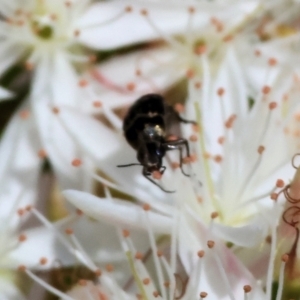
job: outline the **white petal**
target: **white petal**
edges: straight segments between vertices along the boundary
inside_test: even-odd
[[[196,28],[209,24],[211,16],[211,12],[214,16],[221,17],[227,17],[227,22],[234,23],[241,20],[245,13],[249,13],[256,7],[256,3],[247,2],[245,5],[235,5],[234,9],[224,9],[224,5],[194,2],[187,3],[177,2],[173,2],[172,5],[161,2],[145,1],[111,1],[97,4],[87,11],[78,24],[81,32],[78,40],[90,47],[101,49],[109,49],[139,42],[142,42],[163,37],[155,30],[140,13],[142,9],[146,9],[153,22],[164,35],[186,32],[188,24],[189,13],[188,10],[191,5],[196,7],[194,20]],[[133,10],[125,14],[120,18],[117,18],[107,26],[103,23],[112,18],[120,14],[125,10],[126,6],[130,6]],[[101,25],[89,29],[88,26],[97,23]],[[239,12],[235,14],[236,18],[232,18],[232,11]]]
[[[0,217],[6,226],[15,226],[19,220],[16,211],[20,207],[31,204],[34,204],[37,199],[37,182],[41,161],[37,154],[40,148],[38,139],[36,137],[36,128],[29,110],[25,106],[24,113],[29,115],[27,119],[21,118],[20,114],[23,109],[18,110],[14,117],[13,117],[3,135],[0,145],[0,154],[1,158],[0,171]]]
[[[268,223],[261,218],[256,218],[251,220],[251,224],[248,224],[244,226],[238,227],[234,227],[226,226],[221,224],[217,224],[217,223],[213,225],[213,232],[221,238],[226,241],[231,242],[238,246],[247,247],[252,247],[256,246],[264,240],[267,235],[268,227]]]
[[[102,199],[87,193],[72,190],[68,190],[63,192],[63,193],[67,200],[84,212],[85,214],[98,220],[107,222],[114,225],[116,224],[120,226],[139,229],[143,229],[147,228],[145,213],[141,207],[127,202],[116,199],[110,201],[107,199]],[[170,233],[171,227],[171,219],[153,212],[148,212],[149,221],[154,231],[160,233]]]
[[[1,300],[26,300],[25,296],[23,295],[17,287],[17,285],[12,283],[12,282],[3,278],[1,278],[4,275],[1,275],[0,279],[0,286],[1,296]]]
[[[81,113],[74,109],[62,107],[60,113],[58,117],[65,126],[70,134],[74,139],[76,143],[80,145],[84,151],[89,154],[97,161],[103,160],[108,156],[113,154],[119,147],[120,143],[119,138],[114,132],[92,117]]]

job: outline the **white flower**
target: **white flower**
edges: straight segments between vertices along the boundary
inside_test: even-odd
[[[269,86],[264,86],[251,105],[251,110],[241,68],[234,51],[230,49],[213,80],[207,58],[202,58],[203,79],[200,85],[197,77],[190,78],[188,85],[188,95],[185,118],[198,121],[199,131],[194,133],[189,125],[182,125],[183,137],[191,137],[190,145],[192,163],[183,168],[191,174],[191,178],[185,178],[179,169],[172,171],[169,164],[160,184],[169,190],[177,190],[174,194],[166,195],[141,177],[140,170],[128,169],[124,170],[125,177],[114,169],[115,165],[134,161],[133,152],[127,154],[124,149],[100,166],[119,184],[97,177],[101,182],[112,188],[118,189],[134,198],[137,202],[150,204],[152,209],[149,213],[148,225],[156,232],[162,234],[178,234],[179,242],[179,255],[187,272],[192,271],[195,262],[190,256],[209,239],[230,241],[237,247],[257,247],[264,241],[270,229],[276,229],[283,205],[273,203],[270,197],[281,185],[282,172],[289,160],[289,147],[284,131],[284,124],[279,106],[271,96]],[[90,216],[127,228],[147,229],[142,210],[139,205],[118,200],[106,201],[85,193],[66,191],[66,198]],[[269,268],[266,299],[270,299],[270,294],[274,268],[272,260]],[[178,163],[178,153],[170,153],[170,159]],[[178,227],[174,229],[171,222],[176,222]],[[224,294],[226,289],[219,289]],[[211,277],[209,283],[213,282]],[[202,227],[206,235],[202,232]]]
[[[155,299],[159,295],[164,299],[172,299],[177,296],[187,300],[197,298],[204,299],[208,293],[210,299],[239,299],[247,294],[248,299],[268,299],[252,277],[236,258],[229,249],[218,240],[204,240],[211,235],[205,226],[200,226],[200,231],[203,235],[200,240],[193,232],[189,232],[187,227],[181,227],[180,231],[189,239],[189,259],[194,262],[193,267],[185,274],[178,263],[176,254],[180,249],[180,243],[178,248],[176,235],[171,236],[170,254],[166,254],[167,249],[162,245],[157,244],[151,222],[157,213],[149,211],[149,206],[145,205],[140,211],[140,224],[145,227],[147,234],[143,234],[150,244],[150,252],[153,257],[153,265],[146,264],[149,250],[136,245],[136,232],[127,229],[126,225],[118,223],[115,226],[126,258],[131,269],[129,273],[124,268],[119,270],[114,263],[100,269],[92,260],[85,251],[90,249],[88,245],[75,243],[76,257],[92,271],[95,272],[95,284],[88,282],[82,278],[78,278],[79,285],[66,294],[59,291],[37,277],[30,270],[24,269],[27,275],[53,293],[65,300],[80,299],[85,296],[93,299],[100,294],[103,299],[135,299],[137,293],[146,299]],[[98,200],[92,201],[97,198],[90,195],[86,197],[85,213],[90,216],[94,217],[99,209]],[[122,287],[116,275],[117,270],[121,271],[127,280],[126,287]],[[81,206],[75,199],[81,198],[74,191],[65,193],[77,206]],[[130,215],[131,208],[129,204],[124,214]],[[108,195],[107,199],[102,201],[110,203],[113,199]],[[98,240],[98,233],[89,237]],[[175,220],[169,226],[177,226]],[[73,234],[77,236],[76,229]],[[185,281],[186,275],[189,280]]]

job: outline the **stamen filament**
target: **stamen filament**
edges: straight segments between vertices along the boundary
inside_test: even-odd
[[[157,255],[157,248],[156,243],[149,218],[149,217],[146,210],[145,213],[145,217],[148,234],[153,255],[154,263],[158,279],[160,289],[162,293],[163,298],[166,299],[167,299],[166,291],[163,284],[164,281],[162,269],[160,262]]]
[[[284,255],[281,262],[279,276],[279,284],[277,293],[276,298],[276,300],[281,300],[282,298],[282,294],[283,290],[284,280],[285,268],[288,257],[287,255]],[[287,257],[284,257],[285,256]]]
[[[266,289],[267,299],[271,299],[272,291],[272,286],[274,270],[274,263],[276,254],[277,234],[277,224],[272,224],[271,229],[271,243],[270,256],[268,268],[267,275]],[[273,208],[275,211],[277,204],[277,202],[274,203],[274,208]]]
[[[155,24],[149,16],[149,14],[147,13],[143,14],[143,15],[148,22],[148,23],[154,30],[157,33],[167,42],[172,46],[176,48],[179,51],[184,51],[185,49],[178,41],[167,35],[162,32]]]
[[[213,251],[213,256],[214,258],[221,275],[225,283],[227,290],[228,296],[229,296],[231,300],[236,300],[233,294],[232,290],[230,286],[230,283],[226,274],[226,272],[224,268],[221,260],[218,254],[216,249],[213,247],[209,250],[212,251]]]
[[[90,29],[101,26],[107,25],[116,21],[120,19],[126,14],[129,13],[125,10],[127,9],[125,7],[123,10],[110,19],[106,21],[101,21],[103,22],[96,23],[82,27],[80,27],[80,30],[85,29],[83,30]]]

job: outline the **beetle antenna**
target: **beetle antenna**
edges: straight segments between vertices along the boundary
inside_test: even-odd
[[[117,167],[127,167],[134,166],[139,165],[137,166],[142,166],[142,164],[134,163],[130,163],[132,164],[121,165],[117,165]]]

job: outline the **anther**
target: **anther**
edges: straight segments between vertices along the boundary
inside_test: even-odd
[[[269,94],[271,90],[272,89],[268,86],[264,86],[262,89],[262,93],[265,94]]]
[[[272,240],[272,239],[271,235],[268,235],[265,239],[266,243],[271,244]]]
[[[18,215],[20,216],[24,215],[25,212],[24,209],[18,209],[17,212]]]
[[[143,254],[141,252],[137,252],[135,255],[135,258],[139,260],[142,260],[143,258]]]
[[[226,137],[222,136],[218,138],[218,142],[220,145],[224,144],[225,138]]]
[[[194,50],[194,53],[197,55],[201,55],[205,53],[206,53],[207,49],[207,46],[205,45],[201,45],[197,46]]]
[[[29,63],[28,61],[24,63],[24,66],[27,71],[32,71],[34,67],[34,66],[30,61]]]
[[[98,269],[94,272],[97,277],[100,277],[102,274],[101,270],[99,269]]]
[[[185,109],[183,105],[180,103],[176,103],[174,107],[175,110],[179,113],[183,113]]]
[[[223,158],[222,157],[221,155],[218,155],[214,156],[214,161],[217,163],[221,163]]]
[[[283,180],[282,179],[278,179],[276,182],[276,187],[280,188],[284,187],[285,184]]]
[[[89,62],[93,63],[97,61],[97,56],[93,54],[91,55],[89,55],[88,58]]]
[[[171,135],[167,136],[166,140],[167,138],[167,141],[174,141],[178,140],[178,137],[175,135]]]
[[[77,37],[80,35],[80,29],[79,31],[78,29],[74,31],[74,36]]]
[[[129,230],[125,229],[121,231],[123,232],[122,233],[123,237],[125,237],[126,238],[130,236],[130,234]]]
[[[26,211],[30,212],[33,208],[33,206],[31,205],[27,205],[25,208]]]
[[[205,253],[205,251],[203,250],[201,250],[197,252],[198,257],[200,258],[204,257]]]
[[[79,209],[76,209],[76,214],[79,216],[83,215],[83,211]]]
[[[94,101],[93,104],[94,107],[98,108],[102,107],[102,102],[100,101]]]
[[[114,269],[113,265],[109,264],[108,263],[105,267],[105,268],[108,272],[112,272]]]
[[[214,219],[218,217],[219,216],[218,212],[212,212],[211,215],[211,219]]]
[[[162,176],[162,174],[158,171],[153,171],[152,173],[152,177],[157,180],[160,180]]]
[[[218,88],[217,93],[220,97],[223,96],[225,92],[224,88]]]
[[[87,281],[83,279],[80,279],[78,282],[78,284],[82,286],[86,286],[87,285]]]
[[[225,123],[225,127],[228,128],[228,129],[233,127],[233,123],[235,120],[237,116],[234,114],[232,115],[227,119]]]
[[[277,107],[277,103],[275,102],[270,102],[269,105],[269,109],[272,110],[276,108]]]
[[[257,57],[261,55],[261,51],[259,50],[255,50],[254,53],[256,57],[257,55]]]
[[[264,146],[260,145],[257,150],[259,154],[262,154],[264,152],[265,148]]]
[[[183,164],[186,164],[191,163],[191,159],[190,156],[187,156],[182,159]]]
[[[229,42],[233,40],[234,36],[229,34],[230,35],[225,35],[227,36],[223,37],[223,41],[225,42]]]
[[[199,132],[200,130],[200,128],[198,124],[194,124],[193,123],[192,128],[194,132]]]
[[[60,111],[58,107],[54,107],[53,106],[52,111],[54,114],[59,114]]]
[[[25,234],[21,234],[21,236],[20,234],[18,238],[19,242],[25,242],[23,241],[27,240],[27,236]]]
[[[79,79],[78,86],[81,87],[86,87],[88,85],[88,81],[85,79],[81,79],[80,81]]]
[[[196,82],[195,81],[194,86],[196,89],[200,89],[201,87],[201,82]]]
[[[287,263],[289,259],[289,255],[287,254],[283,254],[281,258],[281,261],[285,263]]]
[[[193,134],[192,134],[189,139],[191,142],[196,142],[198,139],[197,135]]]
[[[18,270],[22,272],[26,271],[26,266],[24,265],[20,265],[19,267],[18,265]]]
[[[148,15],[148,11],[145,9],[143,9],[140,11],[141,15],[146,16]]]
[[[250,285],[245,285],[243,288],[245,293],[247,293],[251,292],[252,289]]]
[[[214,241],[210,240],[208,242],[207,240],[207,245],[210,249],[214,247],[215,243]]]
[[[71,166],[77,167],[81,166],[82,162],[80,159],[73,159],[71,163],[73,165]]]
[[[201,298],[206,298],[208,294],[205,292],[201,292],[200,295]]]
[[[136,85],[132,82],[128,83],[126,86],[127,90],[132,91],[134,91],[136,87]]]
[[[125,8],[125,12],[129,12],[127,13],[132,12],[132,7],[130,6],[126,6]]]
[[[197,160],[197,155],[194,153],[192,153],[189,157],[191,163],[198,161]]]
[[[195,75],[195,71],[191,69],[188,69],[186,72],[186,76],[188,79],[192,79]]]
[[[189,13],[191,14],[195,13],[195,7],[189,7],[188,10]]]
[[[275,66],[277,64],[277,60],[275,58],[271,58],[268,60],[268,64],[271,66]]]
[[[65,228],[65,232],[67,235],[71,235],[75,232],[70,228],[67,228],[66,230]]]
[[[271,193],[270,196],[271,199],[276,201],[278,197],[278,193]]]
[[[154,297],[156,298],[160,295],[158,291],[154,291],[153,294]]]
[[[149,211],[151,208],[150,204],[146,203],[144,203],[143,206],[142,205],[144,211]]]
[[[148,285],[150,283],[150,279],[148,278],[144,278],[146,279],[142,279],[144,280],[142,281],[144,285]]]
[[[20,111],[19,115],[21,119],[25,120],[28,119],[28,118],[30,114],[28,110],[23,110],[21,111]]]
[[[172,169],[176,169],[180,167],[180,164],[177,162],[172,162],[171,165]]]
[[[157,251],[157,256],[160,257],[164,256],[163,255],[163,252],[160,250]]]
[[[48,259],[44,257],[42,257],[41,259],[40,257],[39,263],[42,265],[46,265],[48,261]]]
[[[201,204],[203,203],[203,198],[200,196],[197,197],[197,202]]]
[[[170,282],[169,281],[165,281],[164,284],[165,287],[168,288],[170,287]]]
[[[43,159],[47,157],[47,154],[45,150],[44,149],[40,149],[38,152],[38,156]]]

